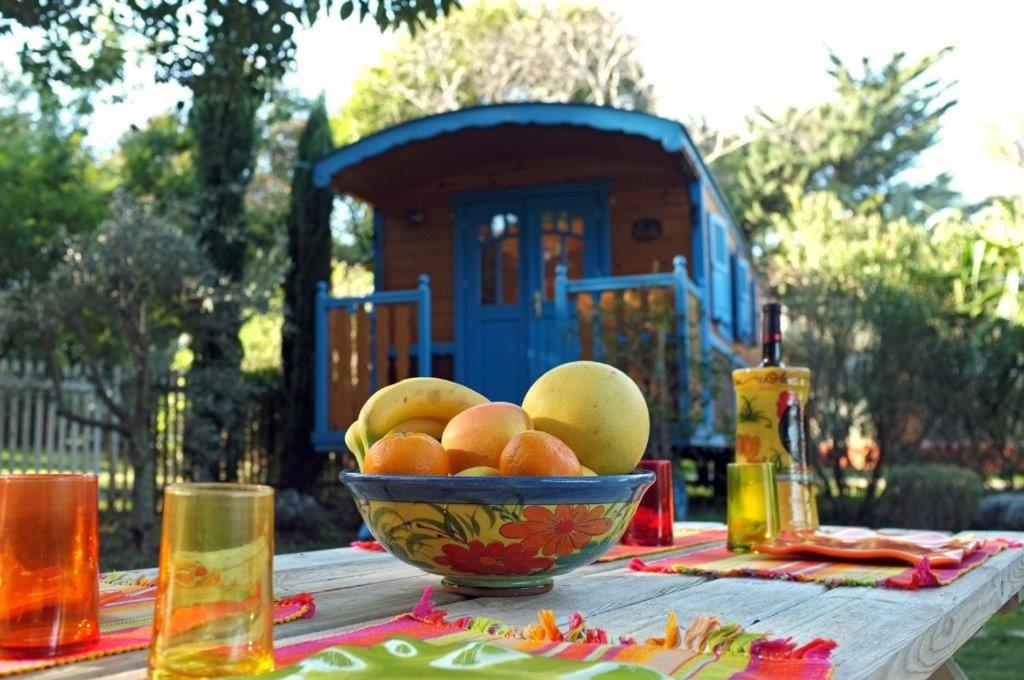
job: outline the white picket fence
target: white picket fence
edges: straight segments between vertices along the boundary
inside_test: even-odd
[[[52,383],[41,361],[0,359],[0,474],[48,472],[90,472],[98,475],[101,494],[101,509],[123,511],[128,508],[134,474],[118,433],[102,428],[83,424],[60,415]],[[158,489],[175,482],[187,481],[189,476],[183,448],[186,409],[185,378],[182,373],[171,372],[158,382],[150,431],[150,442],[155,460],[155,482]],[[266,482],[276,477],[277,415],[274,401],[263,399],[249,404],[246,411],[243,458],[239,462],[236,475],[239,481]],[[72,367],[62,376],[61,390],[69,410],[93,419],[106,420],[110,417],[106,405],[80,367]],[[123,382],[121,369],[113,368],[105,377],[115,403],[120,403]]]
[[[122,452],[119,434],[98,427],[85,425],[59,414],[57,399],[43,363],[17,359],[0,361],[0,473],[71,472],[91,472],[100,476],[104,502],[113,506],[123,502],[124,492],[130,488],[131,468]],[[84,378],[80,367],[74,367],[64,375],[61,383],[65,401],[71,410],[91,418],[106,420],[109,416],[108,410],[89,381]],[[114,369],[109,376],[115,399],[119,399],[121,376],[120,369]]]

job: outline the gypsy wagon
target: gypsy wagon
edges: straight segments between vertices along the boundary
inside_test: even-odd
[[[469,108],[409,121],[339,148],[315,163],[314,182],[368,202],[373,207],[375,294],[360,298],[335,298],[322,286],[317,299],[316,402],[314,441],[320,450],[343,450],[343,434],[367,397],[379,387],[412,375],[437,375],[466,384],[494,400],[519,401],[534,378],[559,362],[590,357],[619,365],[641,383],[659,417],[654,434],[673,447],[725,447],[733,408],[727,372],[754,359],[759,290],[748,247],[712,175],[682,124],[643,113],[587,105],[523,103]]]

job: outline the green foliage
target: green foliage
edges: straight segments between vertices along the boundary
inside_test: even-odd
[[[1024,197],[995,197],[971,217],[967,246],[961,250],[958,269],[962,274],[955,286],[955,302],[959,309],[973,317],[992,315],[1019,324],[1024,324],[1024,240]],[[958,215],[942,224],[945,230],[956,230],[963,227],[963,215]]]
[[[773,117],[762,112],[748,120],[748,129],[730,142],[733,151],[715,160],[714,169],[734,209],[755,241],[772,248],[778,241],[771,232],[772,214],[785,214],[792,199],[786,193],[794,188],[801,192],[828,190],[851,209],[866,203],[890,217],[921,217],[947,205],[956,195],[948,189],[948,177],[942,176],[917,187],[899,179],[903,171],[911,167],[921,152],[935,144],[943,115],[955,103],[948,95],[949,85],[929,78],[929,69],[950,50],[944,50],[912,61],[900,52],[879,68],[864,60],[858,73],[833,54],[830,74],[835,84],[836,98],[805,110],[790,108]]]
[[[951,465],[899,465],[891,468],[886,475],[886,488],[880,499],[875,520],[877,525],[894,527],[954,531],[967,529],[970,525],[984,490],[981,478],[975,471]]]
[[[230,90],[197,92],[194,97],[189,122],[196,145],[195,168],[197,180],[197,239],[225,284],[237,284],[244,280],[248,229],[244,205],[246,189],[251,178],[256,145],[255,122],[259,99],[254,93],[236,84]],[[200,479],[220,479],[220,459],[226,460],[229,481],[237,469],[236,461],[241,457],[246,391],[241,380],[240,367],[243,354],[239,336],[241,299],[227,299],[196,317],[192,330],[193,363],[187,383],[189,392],[189,414],[184,449]]]
[[[16,282],[38,281],[44,278],[62,254],[66,239],[92,232],[104,217],[110,188],[99,165],[83,144],[84,131],[77,120],[66,123],[54,112],[27,113],[14,103],[31,96],[31,91],[16,84],[3,83],[2,94],[7,103],[0,107],[0,195],[0,241],[3,251],[0,261],[0,290]]]
[[[811,367],[814,377],[812,435],[825,446],[826,457],[821,470],[828,496],[845,496],[851,471],[848,447],[856,437],[868,437],[875,446],[869,465],[867,491],[856,498],[861,520],[866,522],[886,465],[922,459],[953,460],[988,474],[1011,475],[1021,460],[1018,453],[1024,432],[1016,407],[1024,398],[1024,326],[998,316],[1002,294],[989,296],[987,309],[964,304],[980,288],[971,281],[1005,281],[1004,261],[992,260],[989,274],[975,277],[976,260],[964,255],[974,252],[981,233],[991,228],[979,214],[975,223],[958,216],[928,229],[905,219],[889,220],[878,212],[849,209],[836,195],[820,192],[805,195],[795,189],[789,192],[791,204],[785,215],[776,213],[771,223],[779,238],[779,248],[768,260],[771,282],[786,302],[790,319],[788,351],[791,362]]]
[[[6,291],[0,299],[0,335],[16,335],[44,350],[60,414],[74,421],[118,432],[135,472],[132,493],[131,537],[135,546],[146,552],[154,539],[155,465],[149,442],[150,424],[154,406],[153,391],[156,380],[169,361],[173,345],[191,316],[219,303],[226,289],[215,285],[216,277],[198,246],[170,220],[145,208],[124,193],[113,200],[109,218],[91,235],[74,239],[46,281]],[[61,369],[70,364],[81,365],[109,415],[80,412],[63,399]],[[127,368],[124,384],[114,383],[106,369],[116,364]]]
[[[116,158],[122,187],[137,197],[150,199],[162,208],[182,207],[194,198],[196,187],[194,164],[194,144],[191,133],[182,117],[176,111],[152,117],[143,128],[134,128],[120,138]]]
[[[366,264],[372,267],[374,251],[373,212],[371,205],[351,196],[342,196],[338,201],[339,217],[335,231],[335,240],[338,259],[349,264]]]
[[[285,399],[288,406],[284,414],[284,439],[281,483],[292,488],[308,489],[314,484],[322,459],[312,448],[310,437],[313,427],[313,367],[315,319],[315,301],[318,282],[331,280],[331,219],[333,197],[329,189],[313,186],[312,161],[328,153],[332,147],[331,133],[325,106],[322,97],[313,107],[299,141],[298,152],[292,182],[291,205],[288,220],[288,245],[291,264],[284,279],[285,320],[282,332],[282,358]]]
[[[220,277],[219,284],[234,285],[244,279],[249,231],[244,208],[245,194],[253,173],[257,110],[295,58],[294,28],[313,23],[319,15],[336,8],[345,19],[358,10],[359,19],[371,18],[382,28],[405,26],[416,29],[424,18],[433,18],[458,4],[453,0],[327,0],[267,0],[257,3],[236,0],[198,2],[143,0],[116,0],[99,11],[94,3],[75,1],[21,9],[8,18],[24,27],[37,29],[39,40],[27,43],[22,53],[22,67],[39,83],[63,82],[78,89],[113,82],[121,77],[122,40],[138,39],[157,64],[157,80],[174,80],[188,87],[194,95],[189,120],[195,151],[197,238]],[[224,456],[230,476],[241,451],[242,398],[244,391],[239,372],[242,353],[239,338],[241,300],[228,297],[198,316],[192,329],[193,368],[188,383],[191,394],[189,421],[185,449],[201,478],[219,476],[216,461]],[[97,68],[84,71],[75,61],[84,52]],[[108,37],[115,49],[106,47]],[[2,28],[10,31],[10,20]]]
[[[120,81],[127,52],[125,45],[140,42],[156,62],[158,80],[181,82],[197,92],[207,89],[219,91],[224,82],[247,82],[251,86],[265,91],[280,79],[293,62],[296,48],[293,36],[297,27],[310,25],[320,17],[337,13],[344,19],[357,13],[359,20],[371,19],[383,30],[405,26],[414,31],[427,19],[433,19],[459,5],[456,0],[271,0],[256,3],[239,0],[189,2],[185,0],[115,0],[103,4],[85,0],[68,0],[60,2],[5,3],[0,26],[0,34],[9,33],[16,25],[36,30],[38,40],[26,41],[20,53],[22,69],[48,88],[59,82],[81,91]]]
[[[638,61],[636,38],[623,32],[617,15],[592,5],[525,5],[510,1],[481,1],[402,40],[357,80],[353,95],[332,122],[340,141],[349,142],[370,133],[416,117],[475,105],[517,101],[582,102],[648,111],[653,107],[653,92]]]

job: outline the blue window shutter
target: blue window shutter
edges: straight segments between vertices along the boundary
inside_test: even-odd
[[[729,249],[724,222],[716,216],[712,215],[711,222],[712,302],[712,317],[727,336],[732,334],[732,307],[733,306]]]
[[[749,266],[746,260],[741,257],[734,257],[733,276],[734,304],[733,308],[735,323],[734,339],[739,342],[750,343],[751,329],[750,323],[751,319],[750,283]]]

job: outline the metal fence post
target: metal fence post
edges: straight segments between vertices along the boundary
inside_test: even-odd
[[[431,376],[432,372],[431,321],[431,298],[429,280],[429,276],[422,273],[419,277],[418,291],[419,295],[417,315],[418,329],[418,358],[417,371],[419,376],[424,377]]]
[[[690,418],[692,405],[689,380],[690,372],[689,360],[690,342],[688,311],[688,297],[686,263],[685,257],[678,255],[673,258],[673,279],[676,313],[677,358],[679,375],[678,404],[680,422],[687,422]]]
[[[567,268],[565,264],[558,264],[555,268],[554,291],[554,306],[556,326],[556,331],[559,335],[559,344],[560,350],[559,363],[566,361],[568,356],[570,325],[569,320],[569,306],[567,284]]]
[[[314,428],[315,432],[326,432],[328,423],[328,358],[327,313],[328,285],[325,280],[317,283],[317,291],[315,299],[314,358],[314,389],[315,393]]]

